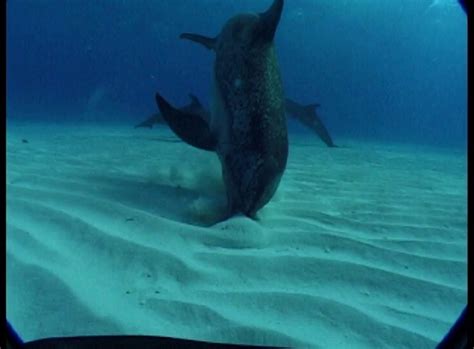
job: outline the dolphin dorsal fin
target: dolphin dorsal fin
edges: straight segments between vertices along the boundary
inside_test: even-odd
[[[180,36],[181,39],[185,39],[199,43],[206,47],[206,48],[210,50],[214,50],[216,46],[217,38],[212,38],[204,36],[198,34],[186,33],[182,33]]]

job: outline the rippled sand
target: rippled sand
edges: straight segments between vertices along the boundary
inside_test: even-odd
[[[55,336],[103,334],[149,334],[225,342],[323,348],[434,348],[467,302],[466,191],[466,155],[445,149],[435,149],[345,141],[345,148],[329,149],[312,137],[291,136],[288,167],[275,198],[260,213],[257,222],[240,216],[218,223],[226,204],[219,163],[214,154],[196,150],[176,140],[168,129],[136,130],[126,126],[86,127],[35,125],[8,125],[7,136],[7,316],[26,340]]]

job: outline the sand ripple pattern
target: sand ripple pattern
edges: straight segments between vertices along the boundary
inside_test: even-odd
[[[27,340],[53,336],[96,334],[146,334],[250,344],[283,345],[301,348],[434,348],[467,301],[466,192],[466,156],[456,151],[403,146],[347,142],[348,148],[328,149],[309,139],[292,135],[288,167],[274,200],[260,212],[257,222],[240,216],[219,223],[225,204],[219,164],[214,154],[198,151],[176,141],[167,129],[133,130],[126,127],[102,127],[9,126],[7,141],[7,315]],[[41,315],[42,323],[29,321]]]

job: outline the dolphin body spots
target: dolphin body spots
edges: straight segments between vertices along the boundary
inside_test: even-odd
[[[220,159],[226,190],[229,216],[240,213],[254,218],[258,210],[268,203],[275,193],[285,169],[288,155],[288,140],[283,87],[273,41],[280,19],[283,7],[284,0],[275,0],[266,12],[259,14],[240,14],[227,21],[219,35],[214,38],[206,37],[201,35],[185,33],[181,37],[201,44],[216,53],[213,74],[213,97],[210,114],[206,119],[198,115],[183,112],[173,107],[160,95],[156,94],[156,101],[163,117],[173,131],[184,141],[200,149],[215,151]]]

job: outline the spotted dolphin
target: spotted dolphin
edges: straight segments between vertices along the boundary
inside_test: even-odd
[[[202,44],[216,54],[213,72],[213,96],[210,113],[208,120],[190,113],[185,113],[170,105],[160,94],[156,94],[156,101],[163,117],[173,131],[184,141],[200,149],[215,151],[220,159],[226,190],[229,216],[240,213],[254,218],[257,212],[270,201],[279,185],[287,164],[288,148],[287,122],[285,112],[285,101],[280,71],[273,41],[282,13],[284,0],[274,0],[269,9],[261,14],[239,14],[228,20],[218,36],[212,38],[196,34],[184,33],[180,37]]]

